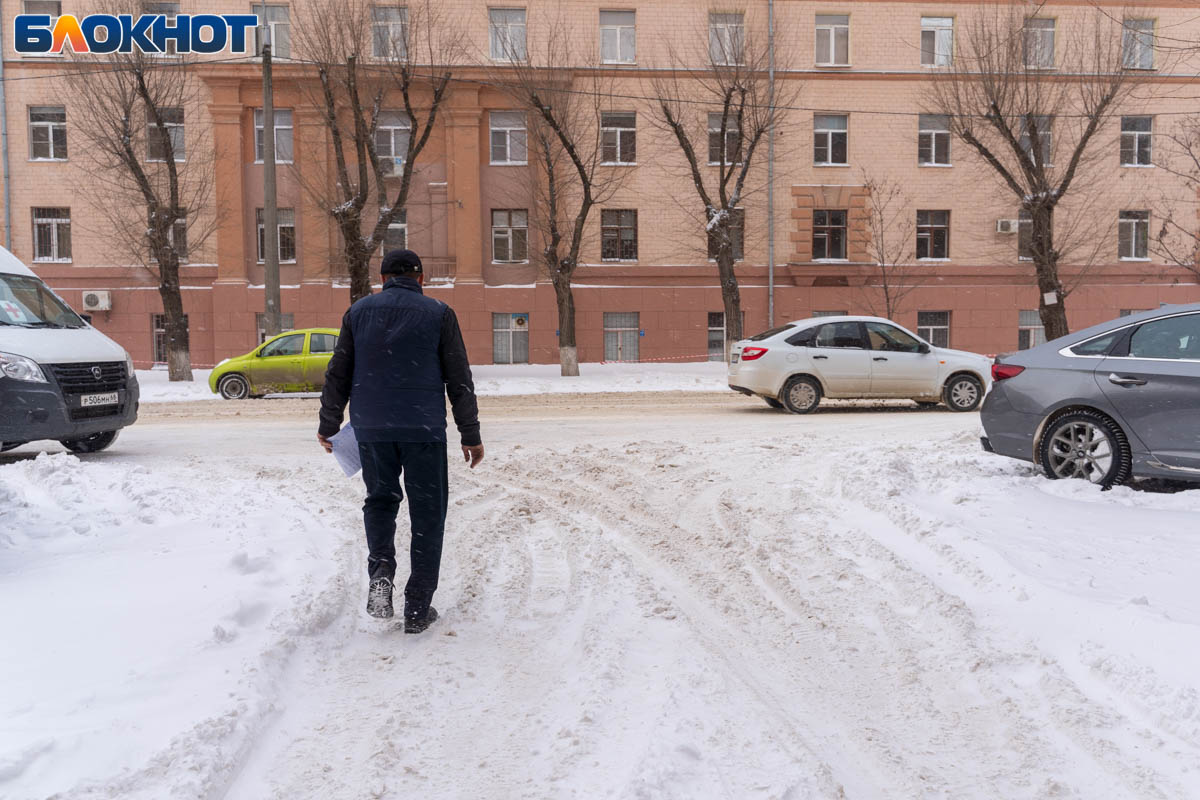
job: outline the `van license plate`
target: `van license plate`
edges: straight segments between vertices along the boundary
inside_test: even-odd
[[[82,395],[80,399],[81,407],[93,407],[111,405],[116,405],[119,401],[119,393],[114,392],[110,393],[86,395]]]

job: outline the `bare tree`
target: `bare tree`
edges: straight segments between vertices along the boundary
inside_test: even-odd
[[[534,46],[493,31],[507,55],[503,68],[494,70],[494,77],[526,112],[534,205],[529,222],[537,234],[541,251],[540,266],[554,287],[558,313],[560,367],[562,376],[579,376],[574,299],[571,285],[587,238],[587,222],[596,205],[614,195],[626,176],[621,167],[605,166],[602,115],[613,107],[614,72],[600,67],[593,48],[580,40],[561,3],[545,24]]]
[[[72,126],[72,135],[82,139],[83,166],[101,190],[90,197],[109,224],[106,232],[156,277],[164,311],[169,380],[192,381],[188,329],[181,296],[180,265],[188,260],[188,252],[198,252],[217,225],[210,207],[213,198],[215,154],[205,119],[205,94],[194,61],[185,56],[165,57],[134,52],[95,56],[73,62],[66,88],[77,123]],[[137,13],[140,5],[112,5],[112,13]]]
[[[389,226],[406,209],[418,159],[428,142],[452,79],[452,67],[461,51],[461,31],[437,0],[416,0],[403,7],[378,6],[366,0],[313,0],[298,7],[298,24],[292,28],[302,58],[314,65],[318,80],[315,94],[331,143],[335,173],[332,184],[304,183],[306,190],[326,207],[340,234],[347,271],[351,278],[351,302],[371,294],[370,262],[385,239]],[[407,128],[407,135],[390,135],[385,142],[377,138],[384,122],[387,130]]]
[[[869,193],[866,211],[870,238],[868,249],[872,262],[868,279],[861,288],[863,302],[872,315],[894,319],[910,292],[919,285],[920,276],[915,264],[916,251],[914,245],[916,230],[915,215],[910,200],[899,181],[875,177],[864,171],[861,182]]]
[[[1157,232],[1149,238],[1149,249],[1166,262],[1185,269],[1200,283],[1200,219],[1197,215],[1196,204],[1200,196],[1200,115],[1190,115],[1179,119],[1174,129],[1157,134],[1166,146],[1158,146],[1155,164],[1177,178],[1176,189],[1182,190],[1182,197],[1165,193],[1161,201],[1161,223]]]
[[[1037,17],[1035,9],[1014,3],[981,7],[965,18],[957,35],[953,66],[935,74],[924,102],[930,112],[949,116],[952,135],[982,159],[1029,217],[1029,247],[1039,292],[1039,312],[1048,340],[1068,334],[1065,299],[1072,288],[1061,280],[1060,269],[1065,253],[1061,241],[1056,241],[1055,211],[1069,193],[1077,191],[1078,177],[1092,159],[1097,132],[1111,116],[1131,84],[1122,53],[1122,24],[1097,9],[1082,9],[1059,20]]]
[[[706,28],[689,39],[690,47],[667,42],[668,68],[651,80],[655,121],[677,145],[687,164],[688,174],[702,209],[708,255],[716,262],[724,305],[726,348],[743,336],[740,291],[734,265],[744,244],[745,215],[743,207],[749,192],[766,184],[751,185],[751,172],[765,160],[768,134],[782,120],[782,112],[799,94],[798,82],[772,82],[769,71],[771,52],[767,33],[745,11],[722,6],[705,17]]]

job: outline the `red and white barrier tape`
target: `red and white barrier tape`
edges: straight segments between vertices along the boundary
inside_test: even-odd
[[[641,363],[673,361],[698,360],[703,359],[707,362],[709,355],[706,353],[696,355],[650,358],[641,358],[634,360],[623,360],[611,361],[603,360],[598,363],[605,364],[618,364]]]

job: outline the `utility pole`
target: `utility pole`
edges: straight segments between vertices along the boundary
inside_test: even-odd
[[[768,185],[767,189],[768,267],[768,329],[775,328],[775,306],[774,302],[775,286],[775,244],[774,226],[775,213],[774,190],[775,146],[775,118],[776,110],[774,106],[775,78],[775,45],[774,0],[768,0],[768,26],[769,72],[768,101],[770,120],[768,131]]]
[[[267,17],[267,7],[264,0],[262,11],[263,118],[264,222],[265,299],[264,330],[268,338],[281,333],[281,302],[278,239],[278,219],[276,188],[275,136],[270,26]]]

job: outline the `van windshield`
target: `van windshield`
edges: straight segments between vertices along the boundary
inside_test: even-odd
[[[33,328],[82,328],[86,326],[83,320],[57,297],[39,279],[18,275],[0,274],[0,326],[11,326]]]

